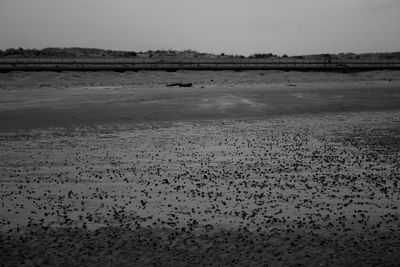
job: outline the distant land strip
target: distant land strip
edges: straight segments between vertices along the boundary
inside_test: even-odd
[[[122,71],[157,70],[175,71],[178,70],[277,70],[328,71],[360,71],[385,69],[396,70],[400,70],[400,59],[309,59],[287,58],[264,58],[260,59],[254,58],[168,58],[74,58],[34,57],[36,58],[11,57],[0,57],[0,72],[19,71],[97,71],[105,70]]]

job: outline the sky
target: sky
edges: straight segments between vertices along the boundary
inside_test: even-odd
[[[118,50],[140,51],[173,49],[178,50],[190,49],[202,52],[249,55],[255,53],[267,53],[295,55],[308,54],[351,52],[355,53],[400,51],[400,0],[0,0],[0,49],[23,47],[41,49],[47,47],[89,47]]]

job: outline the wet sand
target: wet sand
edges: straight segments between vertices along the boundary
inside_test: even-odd
[[[103,81],[99,74],[65,73],[16,73],[9,77],[2,76],[0,119],[1,218],[0,261],[7,266],[19,265],[128,266],[186,266],[190,265],[281,266],[396,266],[400,260],[399,180],[400,174],[400,92],[398,72],[377,72],[352,75],[271,72],[259,73],[207,73],[167,73],[103,74]],[[168,88],[164,85],[170,82],[194,82],[193,88]]]
[[[160,122],[169,121],[268,118],[281,115],[383,110],[398,108],[400,96],[398,90],[400,83],[399,72],[393,71],[372,72],[353,74],[326,73],[270,72],[266,71],[240,72],[221,71],[217,72],[191,72],[184,71],[176,73],[158,72],[116,73],[109,72],[91,73],[68,72],[62,73],[18,73],[0,74],[0,122],[0,129],[5,130],[66,126],[102,124]],[[167,87],[167,85],[175,82],[194,83],[192,88]]]

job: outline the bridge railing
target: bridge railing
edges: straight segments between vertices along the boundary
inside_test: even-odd
[[[198,67],[201,68],[244,68],[248,67],[259,68],[337,68],[341,67],[356,68],[400,68],[400,59],[307,59],[285,58],[267,58],[263,59],[241,58],[168,58],[164,57],[142,58],[56,58],[50,57],[30,58],[8,57],[0,57],[0,67],[16,68],[21,67],[29,68],[29,66],[36,68],[40,68],[40,66],[53,67],[66,67],[79,66],[83,68],[90,66],[101,69],[101,66],[111,66],[120,65],[120,67],[147,68],[161,68],[165,67],[176,68],[183,68],[187,67],[194,68]]]

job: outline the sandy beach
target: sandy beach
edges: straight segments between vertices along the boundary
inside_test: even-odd
[[[0,74],[0,261],[3,266],[331,266],[398,266],[400,259],[400,90],[400,71],[379,71],[356,73],[332,73],[265,71],[196,71],[160,72],[13,72]],[[192,87],[167,87],[174,83],[192,83]]]

